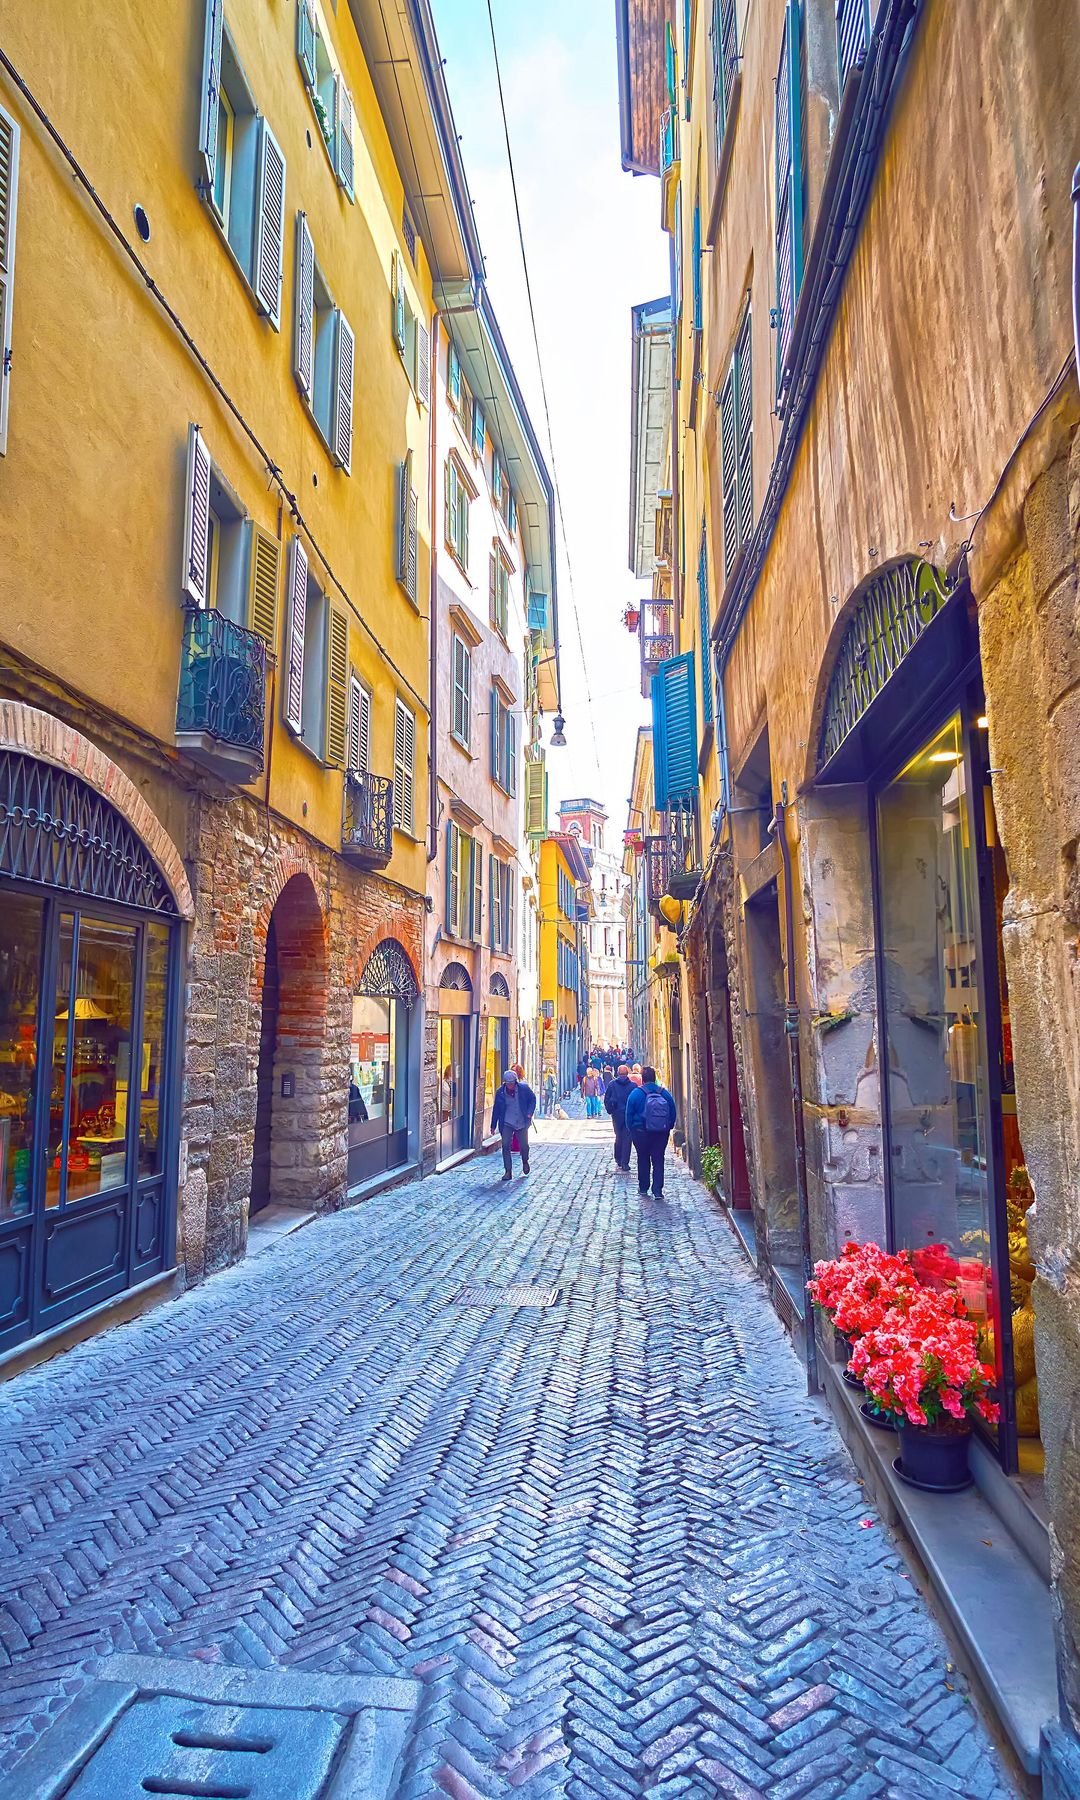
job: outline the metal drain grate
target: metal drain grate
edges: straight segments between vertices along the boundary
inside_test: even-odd
[[[464,1284],[452,1297],[452,1304],[471,1307],[549,1308],[560,1299],[562,1291],[560,1287],[542,1287],[520,1284],[503,1287],[492,1284]]]
[[[219,1800],[273,1800],[288,1794],[291,1800],[319,1800],[348,1721],[331,1713],[209,1704],[165,1695],[136,1701],[122,1717],[69,1789],[71,1800],[142,1800],[142,1796],[212,1796]]]

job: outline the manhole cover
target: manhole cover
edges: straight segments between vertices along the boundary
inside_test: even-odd
[[[211,1800],[390,1800],[397,1794],[404,1753],[420,1692],[419,1683],[399,1678],[316,1675],[276,1669],[255,1671],[168,1658],[119,1655],[97,1660],[84,1671],[92,1678],[0,1787],[2,1800],[142,1800],[145,1795],[204,1797]]]
[[[562,1290],[558,1287],[543,1287],[521,1284],[502,1287],[492,1284],[464,1284],[452,1297],[452,1304],[473,1307],[515,1307],[546,1308],[552,1306],[559,1300]]]

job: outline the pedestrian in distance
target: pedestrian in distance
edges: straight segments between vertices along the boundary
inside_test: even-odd
[[[600,1117],[599,1076],[595,1070],[588,1068],[582,1082],[582,1090],[586,1104],[586,1117],[591,1118]]]
[[[630,1169],[631,1141],[629,1130],[626,1123],[626,1111],[628,1100],[635,1089],[626,1064],[621,1063],[613,1080],[608,1086],[604,1096],[604,1106],[611,1118],[614,1130],[614,1151],[617,1168],[628,1173]]]
[[[676,1121],[676,1108],[672,1095],[657,1083],[655,1068],[646,1065],[641,1072],[641,1085],[631,1092],[626,1107],[626,1122],[636,1151],[639,1195],[646,1196],[650,1190],[650,1173],[653,1198],[663,1198],[664,1162],[669,1135]]]
[[[640,1087],[642,1080],[642,1064],[634,1063],[630,1069],[630,1078],[634,1085]]]
[[[510,1068],[505,1072],[502,1083],[495,1095],[491,1120],[491,1131],[500,1133],[504,1173],[501,1180],[508,1181],[512,1178],[512,1151],[515,1135],[520,1149],[523,1173],[528,1174],[530,1167],[529,1132],[536,1107],[536,1097],[532,1089]]]
[[[582,1056],[578,1059],[577,1068],[577,1081],[580,1091],[584,1094],[584,1089],[583,1085],[588,1066],[586,1057]]]

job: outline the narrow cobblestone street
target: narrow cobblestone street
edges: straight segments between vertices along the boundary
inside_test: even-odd
[[[308,1671],[415,1674],[425,1693],[402,1788],[404,1795],[731,1796],[731,1800],[1001,1795],[1013,1792],[926,1606],[868,1506],[824,1409],[804,1400],[801,1368],[714,1201],[676,1164],[664,1202],[639,1201],[634,1182],[614,1172],[607,1125],[543,1123],[530,1179],[502,1186],[491,1157],[312,1223],[180,1300],[12,1381],[2,1391],[0,1682],[5,1771],[80,1687],[80,1666],[113,1650]],[[550,1309],[460,1294],[464,1283],[561,1288]]]

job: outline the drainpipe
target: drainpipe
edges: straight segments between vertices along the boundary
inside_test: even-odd
[[[431,329],[431,356],[432,374],[429,397],[429,521],[430,543],[429,639],[429,742],[428,746],[429,826],[427,860],[430,865],[437,855],[438,837],[437,799],[438,685],[437,654],[438,650],[437,503],[437,448],[436,415],[440,391],[437,377],[440,312],[433,314]]]
[[[785,824],[787,785],[785,780],[772,823],[782,862],[784,894],[786,983],[785,1032],[789,1050],[797,1190],[804,1284],[806,1367],[807,1393],[812,1394],[819,1392],[815,1323],[806,1290],[812,1271],[801,1060],[799,1034],[799,1012],[796,994],[793,888],[790,851]]]

